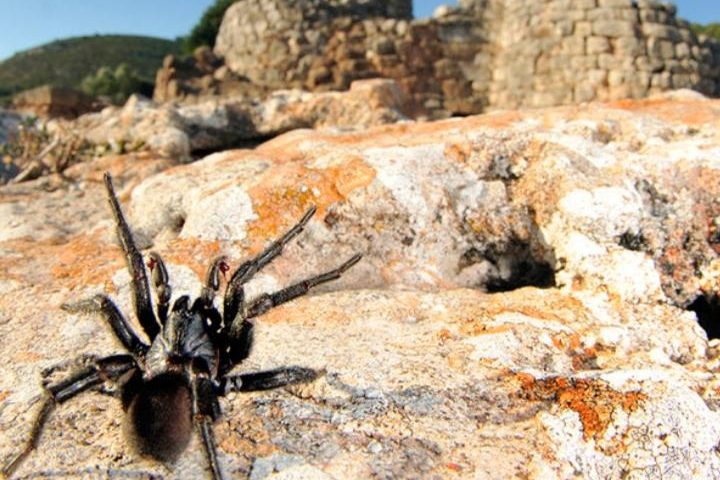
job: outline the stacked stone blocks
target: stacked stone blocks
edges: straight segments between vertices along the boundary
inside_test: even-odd
[[[720,96],[720,42],[694,35],[688,23],[676,17],[675,6],[646,0],[461,0],[458,8],[443,7],[430,20],[411,20],[411,0],[240,0],[228,9],[219,33],[215,53],[224,59],[226,70],[265,89],[298,88],[313,90],[346,90],[353,80],[374,77],[394,78],[413,99],[419,111],[435,116],[478,113],[487,109],[550,106],[600,100],[639,98],[671,89],[691,88],[711,96]]]

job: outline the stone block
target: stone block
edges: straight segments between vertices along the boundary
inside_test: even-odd
[[[588,21],[577,21],[574,26],[574,35],[576,36],[589,37],[592,33],[592,23]]]
[[[587,19],[592,22],[601,21],[616,20],[620,20],[620,14],[618,9],[610,8],[595,8],[587,11]]]
[[[643,41],[635,37],[620,37],[612,41],[612,46],[613,50],[616,54],[635,58],[640,55],[645,53],[645,45]]]
[[[433,67],[436,78],[442,79],[443,78],[457,78],[461,76],[462,72],[457,62],[446,58],[438,60],[434,63]]]
[[[607,78],[608,72],[604,69],[595,69],[587,72],[587,80],[589,84],[594,85],[602,85],[607,83]]]
[[[607,85],[610,87],[615,87],[622,84],[624,81],[624,72],[620,70],[609,70],[607,77]]]
[[[694,83],[695,78],[693,75],[685,73],[678,73],[676,74],[672,74],[672,84],[673,88],[690,88],[694,86],[695,82]]]
[[[676,42],[681,41],[682,38],[677,28],[673,26],[657,23],[644,23],[642,26],[642,31],[645,36],[649,37],[653,37],[661,39],[667,39]]]
[[[660,20],[657,11],[654,9],[641,9],[639,12],[639,16],[641,23],[656,23]]]
[[[691,54],[690,50],[691,46],[686,43],[677,43],[675,46],[675,56],[679,59],[683,59],[690,58]]]
[[[396,50],[395,42],[387,36],[380,36],[373,41],[373,50],[381,55],[386,55],[395,54]]]
[[[675,54],[675,49],[674,44],[669,40],[661,39],[654,37],[650,37],[647,42],[647,47],[648,55],[665,60],[674,58]]]
[[[598,61],[598,66],[602,69],[609,70],[616,69],[620,69],[623,67],[624,59],[609,53],[599,54]]]
[[[633,8],[633,0],[598,0],[598,7],[615,8]]]
[[[662,90],[666,90],[672,88],[672,78],[670,72],[661,72],[653,75],[652,74],[650,86],[653,87],[658,88]]]
[[[573,21],[569,19],[565,19],[555,23],[555,32],[557,36],[563,37],[567,37],[573,34]]]
[[[597,7],[597,0],[575,0],[572,6],[577,9],[588,10],[593,9]]]
[[[586,50],[587,54],[597,54],[609,52],[611,47],[609,39],[605,37],[594,36],[587,38],[586,44]]]
[[[574,56],[570,58],[570,66],[574,72],[580,71],[584,71],[597,68],[597,55],[585,55],[583,56]]]
[[[636,25],[632,22],[620,20],[598,20],[593,23],[593,35],[612,37],[613,38],[629,36],[635,36],[635,29]]]
[[[563,55],[583,55],[585,52],[585,38],[573,36],[562,39],[561,48]]]
[[[575,86],[573,95],[574,101],[578,103],[589,102],[595,99],[596,95],[595,89],[592,85],[582,82]]]
[[[607,100],[611,100],[609,101],[631,98],[632,94],[632,90],[630,85],[626,84],[622,84],[612,87],[608,87],[608,93]]]
[[[446,98],[461,99],[472,95],[472,85],[469,81],[458,79],[446,79],[441,84],[441,89],[443,94]]]

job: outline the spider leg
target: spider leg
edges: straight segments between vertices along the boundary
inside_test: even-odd
[[[204,361],[196,359],[190,367],[190,373],[193,410],[193,418],[202,440],[204,449],[212,474],[213,480],[222,480],[223,478],[217,456],[217,451],[212,427],[213,423],[220,415],[220,409],[216,389],[211,380],[207,365]]]
[[[244,311],[237,315],[234,322],[230,323],[228,337],[228,346],[224,351],[224,360],[221,366],[222,372],[227,372],[235,365],[249,356],[253,341],[253,333],[254,325],[249,319],[261,315],[276,306],[308,293],[311,288],[320,284],[337,279],[346,271],[362,259],[362,254],[356,254],[338,268],[304,280],[272,294],[264,294],[255,299]]]
[[[222,336],[220,334],[223,327],[223,322],[222,317],[213,304],[216,292],[220,289],[220,277],[229,269],[225,256],[219,256],[213,260],[208,269],[206,276],[206,280],[201,293],[193,305],[193,310],[198,311],[207,319],[210,334],[214,340],[220,344]]]
[[[167,314],[172,293],[172,289],[169,283],[169,276],[165,264],[160,255],[156,252],[150,252],[148,265],[151,271],[151,281],[156,294],[158,303],[157,308],[158,319],[163,326],[167,320]]]
[[[127,350],[136,355],[144,355],[150,347],[140,339],[130,323],[124,316],[115,303],[107,296],[102,294],[98,294],[91,298],[74,303],[63,304],[61,308],[66,311],[72,313],[100,313],[108,323],[116,336]]]
[[[343,273],[361,260],[362,254],[356,254],[347,261],[335,269],[304,280],[271,294],[263,294],[253,301],[246,309],[246,318],[251,318],[261,315],[276,306],[307,294],[310,289],[320,284],[325,283],[340,278]],[[234,323],[231,327],[231,336],[233,333]]]
[[[224,309],[223,314],[224,322],[226,326],[231,324],[240,310],[244,302],[244,292],[243,285],[256,273],[282,253],[283,247],[287,244],[302,231],[316,211],[316,207],[312,206],[303,216],[300,221],[253,259],[245,262],[233,273],[230,280],[227,285],[224,298]]]
[[[160,326],[153,312],[148,278],[143,259],[135,243],[129,226],[124,216],[114,189],[111,176],[107,171],[103,177],[108,194],[108,200],[117,225],[117,232],[120,243],[125,255],[129,272],[131,277],[131,288],[133,292],[133,300],[138,320],[150,339],[154,339],[160,330]]]
[[[45,387],[45,397],[39,412],[34,421],[30,436],[22,450],[3,466],[0,472],[8,478],[37,446],[44,426],[50,415],[57,405],[63,403],[79,394],[103,383],[107,380],[117,381],[126,373],[137,366],[132,356],[123,354],[105,357],[98,359],[92,364],[75,372],[65,379]]]
[[[318,371],[308,368],[293,366],[264,371],[241,374],[227,377],[221,385],[221,391],[223,395],[232,392],[244,392],[266,390],[278,388],[284,386],[310,382],[314,380],[320,375]]]

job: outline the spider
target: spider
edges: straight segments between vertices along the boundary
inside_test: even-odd
[[[281,304],[306,294],[312,287],[338,278],[361,259],[358,253],[335,269],[307,279],[270,294],[263,294],[246,303],[244,284],[255,274],[283,252],[283,247],[302,231],[317,209],[311,207],[297,224],[255,257],[241,264],[231,275],[225,286],[222,313],[214,306],[214,299],[229,268],[224,256],[217,257],[209,266],[200,296],[192,301],[188,295],[178,296],[170,308],[171,290],[167,269],[159,254],[150,251],[147,270],[116,196],[110,174],[106,172],[104,179],[120,245],[124,253],[130,275],[134,309],[138,322],[151,342],[145,342],[109,296],[101,294],[80,302],[62,305],[66,311],[81,313],[100,313],[127,352],[103,357],[86,357],[84,366],[58,382],[43,381],[45,397],[24,448],[3,467],[2,474],[9,477],[38,444],[43,427],[55,407],[86,391],[101,389],[105,383],[116,387],[126,413],[127,439],[136,451],[167,463],[173,463],[186,448],[195,427],[199,433],[213,480],[223,479],[218,461],[212,426],[221,413],[218,398],[230,392],[245,392],[271,389],[314,380],[319,375],[315,370],[294,366],[258,372],[229,375],[230,371],[250,354],[253,341],[253,324],[250,320]],[[154,310],[150,287],[151,283],[157,300]],[[42,374],[47,378],[52,368]]]

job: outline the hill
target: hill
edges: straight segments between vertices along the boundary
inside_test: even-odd
[[[180,53],[180,48],[177,42],[153,37],[122,35],[96,35],[63,39],[21,52],[0,63],[0,100],[17,92],[45,84],[77,88],[85,77],[96,72],[102,66],[115,67],[125,62],[132,69],[137,71],[142,80],[153,83],[156,70],[161,67],[163,57],[170,53]]]

